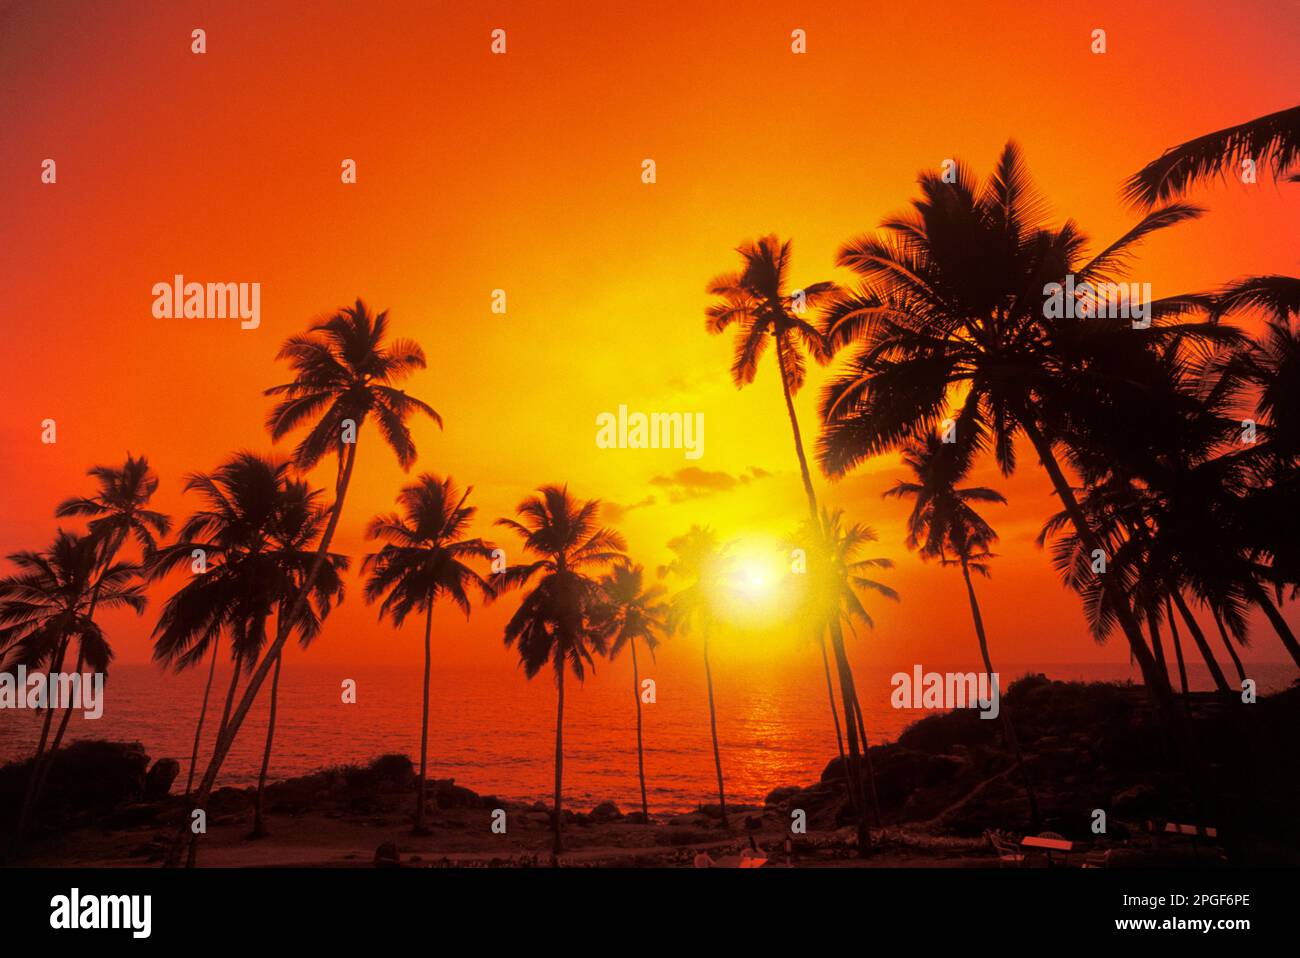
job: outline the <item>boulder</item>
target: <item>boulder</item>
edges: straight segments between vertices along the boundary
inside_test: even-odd
[[[791,785],[777,787],[769,792],[765,799],[765,806],[770,807],[778,807],[786,804],[788,800],[802,791],[801,786]],[[823,780],[825,780],[825,774],[823,774]]]
[[[181,767],[179,761],[169,758],[156,760],[145,776],[143,797],[147,801],[157,801],[166,798],[170,793],[171,787],[179,775]]]
[[[616,804],[610,801],[605,801],[596,805],[589,814],[589,818],[594,822],[601,823],[617,820],[622,818],[623,816]]]
[[[378,868],[395,868],[400,867],[401,859],[396,843],[388,842],[378,846],[374,858],[374,865]]]

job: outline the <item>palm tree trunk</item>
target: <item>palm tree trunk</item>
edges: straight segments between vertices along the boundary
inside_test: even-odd
[[[636,641],[634,636],[630,641],[634,682],[634,696],[636,707],[637,749],[639,778],[643,817],[646,823],[649,823],[647,794],[644,767],[642,727],[642,714],[639,679],[639,673],[636,650]]]
[[[882,819],[869,743],[859,699],[854,688],[853,711],[856,718],[866,776],[871,796],[874,825],[878,828],[882,826]]]
[[[190,766],[184,795],[187,799],[191,792],[196,769],[201,738],[201,734],[205,720],[206,712],[213,683],[219,650],[219,635],[214,642],[209,674],[205,688],[200,714],[196,728]]]
[[[553,846],[553,856],[562,854],[562,811],[563,735],[563,721],[565,666],[564,658],[557,648],[557,707],[555,753],[554,815],[553,824],[554,835]]]
[[[60,747],[72,713],[71,707],[65,706],[60,722],[52,743],[45,755],[33,798],[33,806],[38,806],[56,755]],[[84,662],[84,650],[79,650],[78,657],[74,673],[80,675]]]
[[[841,767],[847,769],[847,763],[842,732],[835,699],[827,651],[824,637],[819,637],[819,645],[821,649],[830,708],[834,724]]]
[[[1148,609],[1147,614],[1147,623],[1154,655],[1159,668],[1168,678],[1168,666],[1159,632],[1158,624],[1154,610]]]
[[[236,652],[234,659],[232,677],[225,700],[222,717],[218,730],[218,745],[229,724],[233,702],[242,670],[242,657]]]
[[[1185,621],[1197,647],[1201,653],[1217,689],[1222,692],[1230,692],[1231,689],[1203,633],[1178,589],[1173,589],[1172,594],[1172,599]]]
[[[847,772],[847,790],[857,818],[858,855],[865,858],[871,845],[870,833],[867,823],[866,803],[862,794],[863,772],[858,732],[853,710],[856,694],[838,617],[832,617],[830,624],[831,641],[841,681],[841,702],[845,715],[845,726],[848,743],[849,761]]]
[[[288,628],[277,630],[279,634],[247,684],[242,699],[230,720],[221,731],[211,759],[202,779],[192,807],[201,808],[206,805],[222,765],[272,665],[273,657],[279,655],[289,635]],[[336,486],[336,500],[311,568],[298,593],[287,622],[299,621],[311,590],[327,558],[330,544],[337,528],[356,459],[357,442],[348,445],[343,468]],[[192,847],[197,846],[197,836],[190,831],[188,815],[179,825],[163,867],[176,867],[187,843]],[[355,438],[359,440],[360,422]]]
[[[278,695],[278,686],[281,672],[282,656],[276,656],[272,681],[268,725],[263,757],[255,799],[254,820],[251,838],[262,838],[268,834],[264,826],[263,815],[264,795],[272,750],[277,713]]]
[[[1212,609],[1212,614],[1224,646],[1232,660],[1240,681],[1244,683],[1247,678],[1243,664],[1230,639],[1220,615],[1217,610]]]
[[[1171,600],[1166,594],[1165,600],[1167,621],[1169,622],[1179,672],[1181,692],[1186,697],[1189,693],[1189,686],[1184,656],[1182,650],[1180,636]]]
[[[999,715],[1006,744],[1012,751],[1023,782],[1030,810],[1032,830],[1038,831],[1040,823],[1039,813],[1036,797],[1020,745],[1006,706],[1003,702],[999,708]],[[987,641],[982,615],[969,571],[968,559],[964,554],[961,559],[961,567],[967,590],[970,607],[984,665],[989,678],[990,688],[996,680]]]
[[[21,844],[34,809],[36,789],[42,767],[53,719],[54,711],[49,700],[49,684],[47,680],[45,712],[42,722],[42,729],[37,748],[32,760],[32,765],[18,819],[11,841],[10,854],[16,858],[21,852]],[[54,675],[61,671],[64,657],[68,646],[69,638],[65,635],[60,641],[56,654],[46,675]]]
[[[417,799],[413,831],[418,835],[429,834],[425,824],[426,787],[427,775],[428,724],[431,666],[431,628],[433,603],[430,599],[426,613],[426,629],[424,643],[424,662],[421,737],[421,752]]]
[[[715,703],[708,648],[708,637],[706,633],[703,652],[705,666],[713,752],[714,754],[722,825],[725,830],[729,827],[726,810],[725,795],[717,729]]]
[[[1270,599],[1264,589],[1251,579],[1247,584],[1247,592],[1255,603],[1263,610],[1283,644],[1297,665],[1300,666],[1300,644],[1278,609]]]

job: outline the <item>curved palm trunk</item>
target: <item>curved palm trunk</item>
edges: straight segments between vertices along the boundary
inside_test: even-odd
[[[248,682],[239,705],[219,735],[217,743],[191,807],[200,809],[206,805],[220,770],[247,715],[271,668],[273,657],[279,655],[289,635],[288,629],[277,629],[277,638]],[[348,448],[336,488],[336,500],[311,568],[299,591],[287,619],[288,623],[297,621],[302,614],[310,592],[326,560],[337,527],[355,463],[357,445],[355,441]],[[189,815],[178,826],[163,867],[176,867],[187,844],[194,850],[197,846],[197,836],[190,831]],[[190,861],[195,857],[191,852]]]
[[[1147,625],[1154,654],[1158,668],[1168,677],[1168,665],[1165,655],[1154,610],[1148,609],[1147,614]]]
[[[1285,647],[1295,663],[1300,667],[1300,644],[1278,609],[1270,599],[1264,589],[1252,580],[1247,585],[1247,591],[1251,598],[1264,612]]]
[[[425,824],[429,700],[430,694],[432,601],[430,601],[426,614],[426,628],[424,642],[424,661],[420,765],[413,833],[419,835],[429,834]]]
[[[633,668],[634,686],[634,696],[636,707],[637,750],[640,788],[643,816],[647,824],[649,823],[648,806],[643,753],[642,720],[642,713],[638,666],[636,650],[636,641],[634,636],[630,641]]]
[[[34,808],[36,790],[42,769],[54,713],[48,698],[48,688],[45,712],[42,722],[42,730],[34,756],[17,823],[11,841],[10,854],[16,858],[20,853],[22,842]],[[69,640],[65,635],[61,640],[50,670],[49,675],[61,671]]]
[[[1039,812],[1036,797],[1022,751],[1007,709],[1003,701],[999,708],[999,715],[1006,744],[1013,752],[1023,783],[1030,810],[1032,830],[1037,831],[1040,824]],[[989,678],[990,687],[995,680],[982,616],[969,571],[968,560],[963,555],[961,566],[967,590],[974,625],[979,643],[981,655]]]
[[[557,648],[557,707],[555,753],[554,817],[553,822],[554,837],[553,844],[553,855],[557,856],[562,853],[562,794],[563,746],[564,672],[564,659]]]
[[[229,724],[234,699],[241,674],[243,661],[241,656],[237,653],[234,658],[232,678],[226,696],[221,720],[218,731],[218,745]]]
[[[823,660],[829,703],[834,725],[841,768],[847,768],[847,763],[841,726],[836,704],[827,651],[824,637],[819,637],[819,644]]]
[[[267,835],[263,819],[264,795],[272,750],[277,713],[278,695],[278,686],[281,672],[282,656],[276,656],[271,689],[270,706],[267,733],[255,800],[253,829],[250,838],[261,838]]]
[[[1204,660],[1215,684],[1217,689],[1222,692],[1230,692],[1231,689],[1203,633],[1182,596],[1180,591],[1176,589],[1172,593],[1172,599],[1185,621],[1196,645]]]
[[[706,633],[703,650],[710,719],[713,752],[714,754],[722,825],[724,829],[729,828],[726,810],[725,795],[717,729],[715,703],[708,648],[708,637]]]
[[[33,807],[39,804],[56,755],[59,749],[71,717],[72,711],[71,707],[65,706],[57,731],[44,759],[33,797]],[[84,663],[84,650],[79,652],[74,674],[80,674]]]
[[[859,699],[854,688],[853,710],[856,718],[867,780],[871,795],[874,824],[877,828],[881,827],[882,820],[872,758],[870,752],[870,747]]]
[[[1184,696],[1189,695],[1189,686],[1184,656],[1182,650],[1180,636],[1171,601],[1167,594],[1165,598],[1167,620],[1170,626],[1172,639],[1174,646],[1179,674],[1181,691]]]
[[[197,763],[202,731],[204,724],[215,673],[219,650],[219,636],[214,642],[209,674],[203,697],[200,714],[196,728],[190,766],[184,796],[188,798],[191,792]]]
[[[1223,622],[1217,611],[1212,609],[1212,613],[1220,636],[1226,650],[1232,660],[1240,681],[1244,683],[1247,678],[1243,664],[1230,639]]]

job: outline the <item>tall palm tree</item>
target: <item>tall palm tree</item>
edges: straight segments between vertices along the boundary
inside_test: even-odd
[[[367,538],[386,542],[380,550],[365,557],[363,568],[369,572],[365,592],[368,603],[381,599],[379,618],[390,618],[395,628],[400,628],[410,611],[421,611],[425,614],[424,661],[420,765],[414,821],[415,834],[429,834],[425,824],[432,615],[435,602],[446,597],[469,618],[471,589],[487,600],[494,596],[493,586],[464,562],[468,559],[490,559],[493,546],[479,538],[464,537],[477,508],[464,505],[473,487],[460,492],[450,477],[443,479],[426,472],[401,490],[396,500],[402,512],[373,516],[367,529]]]
[[[594,653],[604,654],[606,641],[591,621],[601,598],[595,574],[626,562],[626,542],[616,530],[598,525],[600,500],[580,501],[571,496],[566,486],[547,485],[516,506],[517,519],[499,518],[495,523],[520,535],[527,553],[538,557],[535,561],[506,569],[493,584],[498,591],[532,585],[504,629],[505,644],[516,649],[527,679],[533,678],[549,661],[554,670],[557,692],[553,829],[553,854],[562,853],[563,719],[566,669],[582,683],[588,666],[594,670]]]
[[[729,573],[734,563],[727,547],[719,542],[716,532],[711,527],[694,525],[684,534],[669,541],[668,546],[675,556],[660,574],[676,576],[685,585],[670,598],[667,626],[670,632],[677,634],[689,629],[699,634],[702,640],[712,743],[717,781],[721,823],[724,829],[729,827],[727,816],[724,781],[717,730],[716,711],[708,644],[719,626],[721,606],[725,603]]]
[[[114,656],[105,634],[89,614],[93,595],[101,611],[125,607],[142,614],[147,603],[139,581],[139,567],[125,562],[104,565],[102,545],[97,538],[59,530],[49,549],[39,552],[23,551],[7,556],[19,571],[0,580],[0,667],[8,669],[21,665],[31,670],[44,670],[51,678],[62,671],[68,650],[75,643],[79,665],[103,674]],[[11,854],[18,854],[32,814],[44,761],[50,756],[46,749],[55,708],[47,701],[40,736],[16,826],[11,839]]]
[[[638,768],[643,819],[648,823],[649,819],[643,750],[642,705],[637,648],[638,639],[643,642],[653,661],[655,652],[667,627],[667,607],[663,600],[666,591],[662,585],[644,586],[644,569],[640,566],[618,565],[600,581],[601,597],[596,616],[596,625],[609,642],[608,655],[612,661],[626,646],[631,652],[636,719]]]
[[[190,578],[166,601],[154,630],[154,660],[179,671],[198,665],[210,652],[212,661],[195,734],[191,766],[196,763],[221,636],[228,635],[233,667],[217,737],[219,743],[228,727],[239,680],[245,667],[253,667],[267,642],[267,622],[276,615],[276,635],[289,634],[288,607],[295,601],[298,588],[316,559],[311,543],[324,519],[318,491],[289,476],[289,465],[248,452],[235,453],[211,472],[188,475],[183,489],[198,494],[203,504],[180,525],[175,542],[158,548],[149,561],[149,578],[157,580],[188,566]],[[344,592],[341,574],[348,565],[347,557],[331,553],[313,583],[310,600],[293,624],[304,645],[317,634],[320,621]],[[267,764],[275,723],[268,722]],[[261,832],[261,818],[255,804],[254,834]],[[202,572],[194,569],[195,554],[202,556]]]
[[[892,560],[881,557],[859,557],[862,547],[879,539],[872,527],[859,523],[846,526],[843,510],[823,509],[819,524],[804,523],[796,540],[803,544],[810,560],[806,574],[805,602],[814,621],[821,623],[818,632],[829,698],[838,738],[839,724],[835,712],[834,695],[825,647],[824,635],[836,626],[847,627],[852,634],[855,621],[874,629],[874,622],[861,600],[859,591],[870,591],[896,602],[899,594],[892,588],[867,576],[871,570],[893,568]],[[851,713],[846,717],[855,724],[860,740],[876,825],[880,825],[881,819],[873,769],[869,751],[870,746],[860,705],[855,694],[849,703]],[[847,775],[848,765],[841,747],[841,764]]]
[[[993,528],[975,509],[975,503],[1007,503],[1001,493],[988,487],[959,486],[967,470],[956,454],[956,447],[932,435],[908,444],[903,451],[903,464],[911,470],[915,481],[900,481],[883,493],[885,497],[914,500],[914,505],[908,520],[907,546],[924,560],[938,559],[941,565],[958,565],[962,572],[981,657],[991,683],[995,680],[984,622],[970,573],[990,577],[988,563],[994,556],[990,548],[999,538]],[[1009,712],[1004,705],[998,710],[1006,743],[1012,751],[1021,775],[1029,805],[1032,826],[1037,827],[1039,817],[1036,798]]]
[[[149,509],[148,505],[160,482],[144,456],[134,457],[129,454],[121,467],[95,466],[87,474],[98,480],[99,488],[94,496],[68,498],[56,508],[55,515],[59,518],[74,516],[89,518],[89,535],[100,544],[100,565],[106,568],[114,563],[126,539],[132,536],[139,545],[142,561],[147,561],[157,545],[157,537],[165,535],[170,528],[170,519],[165,514]],[[71,710],[65,710],[43,765],[33,801],[38,804],[56,752],[61,745],[71,714]],[[87,617],[94,619],[98,600],[98,591],[93,589]],[[78,661],[74,671],[80,672],[82,663]]]
[[[811,522],[818,523],[818,506],[793,399],[805,381],[806,365],[803,350],[819,362],[827,362],[831,354],[822,332],[802,316],[808,309],[817,310],[832,303],[840,292],[832,282],[818,282],[792,292],[787,289],[792,245],[771,235],[741,245],[737,250],[744,264],[739,272],[720,275],[708,283],[708,292],[719,299],[706,310],[706,330],[715,335],[736,326],[735,355],[731,371],[733,381],[739,389],[753,381],[770,337],[773,342],[781,385]],[[861,779],[861,757],[854,711],[859,709],[851,668],[844,650],[840,622],[836,618],[829,627],[841,684],[848,734],[851,781],[849,791],[859,818],[859,851],[864,855],[871,839],[866,825],[866,804],[857,792]]]
[[[1133,175],[1125,185],[1124,192],[1129,201],[1149,207],[1183,194],[1193,186],[1216,176],[1224,176],[1228,171],[1239,172],[1243,160],[1252,159],[1260,169],[1269,168],[1275,179],[1300,180],[1300,172],[1289,172],[1300,157],[1300,105],[1201,136],[1171,148]]]
[[[1044,307],[1048,284],[1113,282],[1138,243],[1150,234],[1201,214],[1199,208],[1174,204],[1152,211],[1123,236],[1089,259],[1082,255],[1088,241],[1073,222],[1051,230],[1018,147],[1008,143],[990,180],[980,186],[962,164],[953,183],[933,171],[920,175],[922,195],[910,213],[887,218],[880,233],[852,240],[841,249],[837,262],[863,276],[861,288],[833,304],[824,329],[830,347],[858,344],[850,368],[829,384],[821,404],[825,429],[819,442],[819,459],[829,475],[843,475],[864,459],[935,431],[944,419],[951,419],[962,458],[991,447],[1004,474],[1015,469],[1015,437],[1027,437],[1088,552],[1102,546],[1081,510],[1058,456],[1069,423],[1105,411],[1136,409],[1147,390],[1133,375],[1156,362],[1153,345],[1175,341],[1187,346],[1231,332],[1209,323],[1170,322],[1193,306],[1186,296],[1151,303],[1151,327],[1137,333],[1128,319],[1054,317]],[[1127,599],[1115,602],[1115,614],[1165,724],[1177,735],[1190,765],[1192,744]]]

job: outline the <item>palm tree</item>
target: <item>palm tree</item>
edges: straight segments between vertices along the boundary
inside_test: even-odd
[[[157,545],[157,537],[166,535],[170,528],[170,517],[147,507],[160,482],[144,457],[134,457],[129,454],[121,468],[100,465],[89,470],[87,474],[99,481],[99,491],[90,498],[68,498],[56,508],[55,515],[59,518],[72,516],[89,517],[89,535],[100,543],[100,563],[104,568],[112,565],[129,535],[139,543],[143,561],[147,561]],[[56,752],[61,745],[72,711],[65,710],[43,766],[33,801],[38,804]],[[98,591],[93,589],[87,613],[88,618],[94,619],[98,600]],[[78,661],[75,671],[80,672],[82,663]]]
[[[1195,185],[1216,176],[1224,176],[1228,170],[1238,171],[1243,160],[1252,159],[1259,168],[1269,167],[1275,179],[1300,180],[1300,173],[1287,173],[1300,156],[1300,105],[1204,135],[1171,148],[1133,175],[1125,185],[1124,192],[1129,201],[1149,207],[1182,194]]]
[[[7,670],[21,665],[30,670],[44,669],[51,678],[61,672],[70,645],[76,642],[78,669],[86,665],[95,673],[105,673],[113,655],[106,635],[89,614],[93,596],[101,611],[125,607],[142,614],[147,603],[139,581],[139,566],[120,562],[104,565],[102,544],[96,537],[59,530],[51,546],[43,552],[22,551],[8,556],[19,572],[0,580],[0,665]],[[53,757],[46,750],[55,709],[47,701],[42,729],[11,844],[11,854],[18,854],[32,814],[45,760]]]
[[[566,666],[581,683],[589,666],[594,670],[594,653],[605,653],[604,638],[591,622],[600,600],[600,587],[593,575],[612,566],[626,563],[626,542],[618,531],[598,525],[600,500],[579,501],[570,495],[566,486],[547,485],[519,503],[515,511],[520,519],[500,518],[495,523],[519,534],[527,552],[538,557],[535,561],[506,569],[494,584],[497,591],[532,585],[504,629],[505,644],[516,649],[527,679],[533,678],[549,661],[553,666],[557,690],[554,809],[553,822],[555,856],[562,852],[563,719]]]
[[[290,382],[267,389],[266,394],[284,397],[271,413],[267,424],[275,441],[313,420],[317,420],[295,449],[295,466],[307,472],[332,452],[337,458],[335,499],[314,560],[286,620],[298,621],[326,558],[341,515],[355,463],[360,429],[372,416],[383,439],[407,471],[418,457],[408,424],[411,415],[422,411],[441,427],[441,418],[431,407],[392,385],[427,365],[420,345],[404,338],[387,342],[388,312],[372,314],[359,298],[355,304],[313,324],[307,333],[288,338],[277,357],[288,360],[296,376]],[[260,689],[289,635],[285,630],[279,634],[249,680],[239,704],[219,738],[196,795],[195,806],[206,804],[218,773]],[[198,838],[187,835],[188,825],[182,821],[167,859],[169,867],[179,864],[182,847]]]
[[[642,811],[645,822],[649,822],[648,804],[645,777],[642,726],[641,690],[636,646],[638,638],[643,642],[652,659],[667,625],[667,607],[663,601],[665,590],[661,585],[643,586],[644,569],[640,566],[617,565],[600,583],[602,594],[596,617],[597,627],[611,643],[607,652],[612,661],[625,646],[631,651],[634,697],[636,708],[637,752]]]
[[[900,481],[883,493],[885,497],[914,499],[914,506],[908,520],[907,547],[918,552],[923,560],[938,559],[941,565],[958,565],[962,572],[981,656],[991,683],[995,681],[984,622],[971,577],[972,572],[987,578],[990,574],[988,564],[994,556],[990,549],[998,537],[991,525],[975,510],[974,503],[1007,503],[1001,493],[988,487],[958,486],[967,470],[956,454],[956,447],[931,434],[923,441],[910,442],[903,450],[903,463],[914,474],[915,482]],[[1031,823],[1036,829],[1039,819],[1036,798],[1008,710],[1004,704],[999,711],[1006,743],[1013,753],[1023,781],[1030,809]]]
[[[255,664],[267,640],[267,621],[276,614],[276,635],[289,633],[288,607],[316,556],[310,545],[324,518],[318,499],[322,493],[289,476],[289,465],[243,451],[231,456],[212,472],[187,476],[184,492],[197,492],[204,503],[179,528],[176,541],[156,550],[149,564],[149,576],[156,581],[189,564],[191,577],[166,601],[154,630],[154,660],[179,671],[198,665],[210,651],[212,661],[195,734],[191,765],[195,766],[222,634],[229,636],[233,667],[217,737],[219,742],[228,726],[242,670]],[[305,645],[317,634],[320,621],[343,592],[341,574],[348,564],[345,556],[331,554],[313,585],[311,600],[293,625]],[[254,835],[263,833],[259,804],[255,803]],[[263,764],[267,765],[275,721],[268,722],[268,742]],[[195,569],[195,555],[201,556],[202,565]]]
[[[811,523],[816,524],[820,514],[792,397],[804,384],[806,365],[801,347],[819,362],[827,362],[831,355],[822,333],[802,316],[805,311],[832,304],[839,292],[832,282],[818,282],[792,292],[787,290],[791,245],[771,235],[737,248],[744,264],[741,272],[719,275],[708,284],[708,292],[720,299],[706,310],[706,330],[717,335],[734,325],[737,329],[732,379],[739,389],[753,381],[770,336],[772,341]],[[871,839],[866,824],[866,805],[857,791],[861,778],[861,757],[854,714],[859,708],[850,664],[844,651],[840,621],[835,618],[829,628],[841,683],[848,733],[851,779],[849,791],[859,817],[859,851],[864,855]]]
[[[411,610],[425,613],[423,694],[419,780],[413,829],[416,834],[428,834],[425,820],[432,614],[437,599],[447,598],[469,617],[471,609],[469,589],[476,590],[485,600],[494,597],[493,587],[464,561],[472,558],[491,559],[492,544],[463,537],[477,509],[464,505],[473,487],[460,492],[450,477],[442,479],[427,472],[401,490],[396,500],[402,512],[374,516],[367,529],[367,539],[385,541],[385,546],[365,558],[363,568],[369,572],[365,593],[368,603],[383,598],[378,615],[390,618],[395,628],[400,628]]]
[[[843,510],[823,509],[819,524],[805,523],[796,540],[804,544],[809,558],[805,599],[814,621],[821,623],[817,635],[821,649],[829,700],[839,738],[839,723],[835,712],[834,695],[823,635],[835,624],[852,630],[856,620],[874,629],[874,622],[861,600],[859,591],[870,591],[895,601],[899,595],[894,589],[867,576],[869,570],[893,568],[893,561],[883,557],[859,558],[860,549],[879,538],[872,528],[861,523],[845,526]],[[860,704],[854,694],[846,719],[855,723],[861,743],[876,825],[880,825],[881,818],[867,734]],[[847,774],[848,765],[841,747],[841,766]]]
[[[694,525],[684,534],[669,541],[668,546],[674,554],[673,560],[660,571],[662,575],[673,575],[686,584],[670,598],[667,628],[674,634],[690,629],[698,633],[702,639],[712,742],[718,788],[721,824],[724,829],[728,828],[724,781],[717,731],[716,711],[708,643],[718,627],[720,606],[724,603],[728,577],[733,561],[726,547],[720,544],[715,531],[709,527]]]
[[[962,164],[952,184],[937,173],[923,172],[913,213],[887,218],[880,234],[858,238],[843,246],[837,262],[864,277],[860,290],[840,298],[828,312],[825,331],[830,347],[859,343],[849,369],[829,384],[822,401],[823,430],[818,457],[828,474],[841,476],[863,460],[935,431],[943,420],[950,419],[962,460],[991,447],[1004,474],[1015,469],[1015,438],[1022,433],[1032,445],[1085,548],[1090,553],[1102,544],[1083,513],[1057,456],[1071,422],[1124,410],[1133,426],[1131,410],[1148,400],[1146,385],[1136,376],[1156,361],[1154,345],[1175,341],[1185,346],[1232,334],[1216,324],[1168,321],[1196,305],[1188,296],[1151,303],[1151,328],[1137,332],[1126,318],[1054,318],[1044,306],[1048,284],[1112,282],[1138,242],[1152,233],[1199,215],[1199,208],[1175,204],[1152,211],[1122,237],[1088,260],[1081,255],[1088,241],[1073,222],[1050,230],[1018,147],[1008,143],[991,178],[980,187]],[[1167,677],[1160,674],[1128,600],[1116,600],[1114,612],[1160,712],[1190,754],[1194,748],[1173,708]]]

